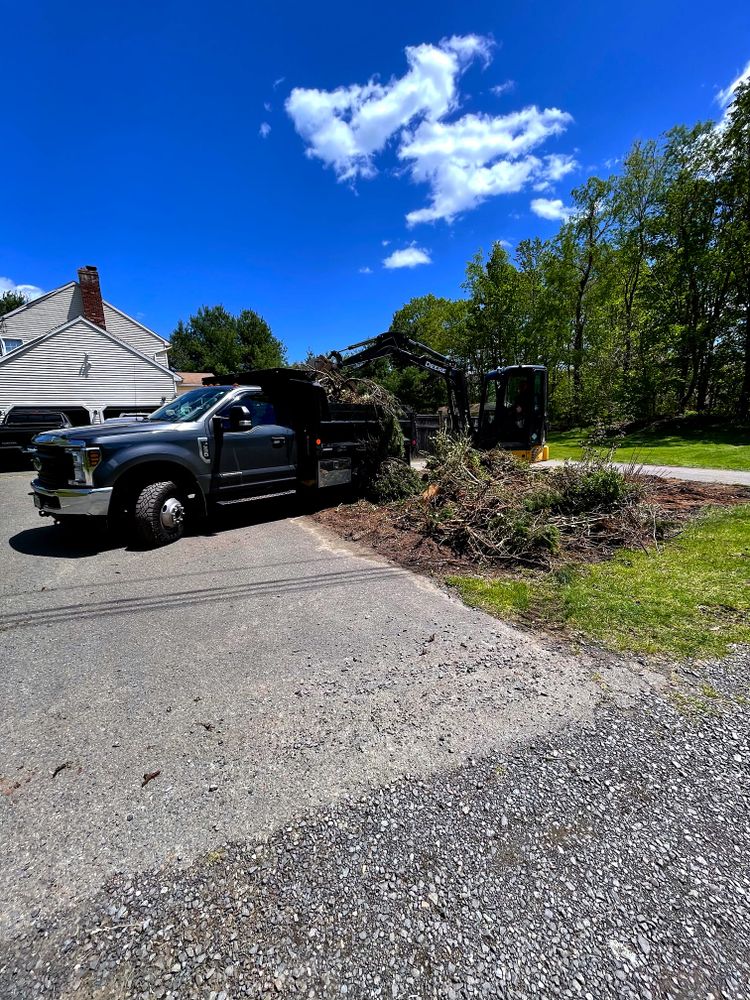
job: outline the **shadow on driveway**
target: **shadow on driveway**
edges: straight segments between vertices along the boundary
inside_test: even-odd
[[[63,527],[46,518],[43,524],[17,533],[9,539],[9,545],[16,551],[29,556],[69,559],[87,558],[102,552],[124,547],[130,551],[146,551],[145,547],[127,539],[125,533],[106,528],[94,519],[79,526]],[[186,532],[186,537],[201,537],[210,538],[230,531],[298,516],[303,512],[301,504],[293,498],[280,498],[276,501],[262,501],[238,505],[212,514],[209,518],[201,520]],[[312,509],[308,505],[304,511]]]

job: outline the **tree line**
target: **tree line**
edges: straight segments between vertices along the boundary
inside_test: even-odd
[[[747,419],[750,409],[750,83],[740,87],[723,122],[676,127],[658,140],[634,143],[619,173],[604,179],[593,177],[572,192],[571,214],[551,240],[527,239],[519,243],[512,258],[498,241],[486,257],[480,251],[469,261],[463,286],[468,296],[454,300],[429,295],[411,300],[394,314],[392,326],[455,358],[475,375],[503,364],[540,363],[549,368],[551,419],[559,425],[583,425],[597,420],[650,419],[693,411]],[[432,405],[434,393],[420,373],[380,373],[398,391],[400,383],[416,404]]]

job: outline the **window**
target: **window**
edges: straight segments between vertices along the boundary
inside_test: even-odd
[[[275,408],[272,402],[265,396],[261,394],[256,394],[242,401],[250,411],[252,418],[253,426],[264,425],[272,425],[277,423]]]
[[[245,406],[250,413],[253,427],[264,425],[273,425],[278,423],[275,406],[265,394],[256,392],[243,395],[223,407],[220,414],[223,419],[225,429],[229,430],[229,412],[232,406],[239,405]]]
[[[180,396],[156,410],[147,418],[151,421],[158,421],[172,423],[191,422],[199,419],[225,395],[231,390],[231,386],[213,386],[192,390]]]
[[[23,346],[23,340],[16,338],[5,338],[0,338],[0,343],[1,347],[0,354],[4,355]]]

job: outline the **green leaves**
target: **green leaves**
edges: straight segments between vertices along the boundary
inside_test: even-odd
[[[502,241],[494,242],[488,255],[479,250],[467,263],[464,284],[466,299],[453,300],[427,295],[410,301],[394,315],[393,325],[455,359],[472,376],[504,364],[545,363],[549,372],[551,420],[559,426],[637,419],[647,421],[691,411],[736,415],[745,421],[750,413],[750,82],[739,86],[723,122],[675,127],[658,141],[636,142],[627,154],[618,173],[604,179],[594,176],[572,192],[573,213],[554,238],[521,240],[511,258]],[[389,387],[429,403],[424,375],[401,386],[391,371]]]
[[[7,290],[0,295],[0,317],[25,304],[27,300],[23,293],[13,290]]]
[[[203,306],[185,323],[180,320],[172,336],[171,365],[178,371],[208,371],[219,375],[259,368],[282,366],[286,363],[284,346],[273,334],[267,322],[253,310],[243,310],[235,317],[221,305],[209,307]]]

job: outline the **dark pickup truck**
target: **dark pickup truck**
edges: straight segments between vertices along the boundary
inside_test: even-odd
[[[64,412],[46,408],[12,407],[0,424],[0,451],[12,451],[29,452],[33,450],[32,443],[34,437],[43,432],[47,431],[67,428],[71,426],[70,421]]]
[[[383,419],[370,407],[338,407],[329,401],[323,388],[301,369],[268,369],[231,377],[230,384],[212,384],[187,392],[153,412],[145,421],[96,425],[43,433],[36,438],[34,462],[39,474],[32,484],[34,502],[41,515],[71,526],[92,517],[128,524],[147,545],[164,545],[181,537],[187,519],[231,504],[357,484],[366,475],[369,442],[383,434]]]

